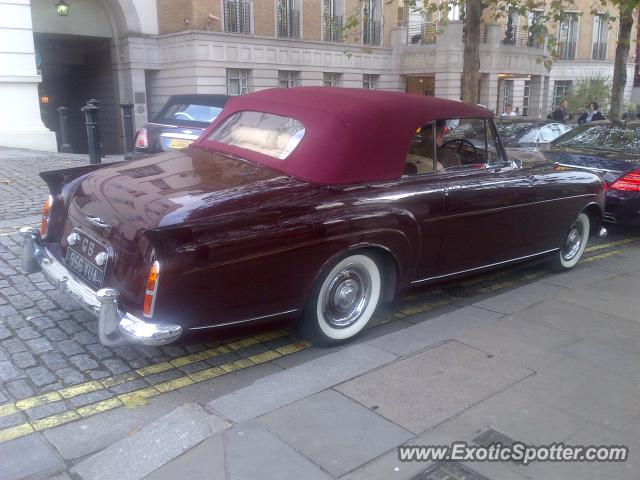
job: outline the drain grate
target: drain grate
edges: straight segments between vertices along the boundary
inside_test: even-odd
[[[488,478],[482,475],[457,462],[437,462],[419,475],[412,478],[411,480],[489,480]]]
[[[513,445],[517,441],[493,429],[489,429],[472,440],[477,444],[485,447],[489,447],[494,444],[499,443],[504,446],[509,446]]]

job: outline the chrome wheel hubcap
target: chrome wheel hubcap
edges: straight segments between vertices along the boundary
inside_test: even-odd
[[[574,223],[566,239],[562,253],[564,260],[570,260],[574,258],[580,250],[582,243],[583,228],[581,223]]]
[[[371,277],[365,268],[358,265],[348,265],[333,276],[329,281],[322,302],[322,311],[328,323],[335,328],[345,328],[354,324],[360,317],[368,305],[371,293]]]

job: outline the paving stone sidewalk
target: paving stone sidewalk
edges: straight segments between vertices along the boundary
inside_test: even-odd
[[[56,472],[55,479],[172,480],[179,477],[205,479],[376,479],[467,480],[640,479],[640,402],[640,384],[636,366],[640,364],[640,324],[635,314],[640,308],[636,293],[640,280],[640,249],[635,247],[606,263],[581,266],[567,274],[555,275],[440,316],[416,315],[413,323],[380,336],[367,335],[354,344],[310,357],[310,351],[299,352],[309,360],[282,370],[276,370],[239,385],[209,384],[209,402],[204,394],[196,405],[186,388],[141,409],[120,409],[22,438],[19,447],[34,453],[41,477]],[[468,462],[464,463],[400,462],[396,448],[401,445],[445,445],[458,441],[484,445],[491,437],[541,446],[561,441],[569,445],[624,445],[630,448],[630,459],[623,463],[535,463],[527,466],[506,462]],[[0,444],[0,464],[8,472],[18,472],[28,460],[34,473],[33,458],[9,456],[18,446]],[[106,425],[119,422],[123,423],[109,435]],[[26,477],[3,475],[9,480]]]

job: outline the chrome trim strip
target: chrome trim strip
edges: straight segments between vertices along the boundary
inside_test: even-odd
[[[590,197],[597,197],[597,194],[582,194],[572,196],[541,200],[528,203],[522,203],[515,205],[510,205],[482,210],[448,215],[436,218],[439,219],[446,219],[444,220],[469,216],[475,216],[490,213],[494,213],[508,210],[516,208],[521,208],[567,200]]]
[[[293,309],[289,310],[272,314],[260,316],[242,320],[213,325],[198,327],[189,328],[189,330],[200,330],[205,329],[216,328],[235,325],[263,319],[268,318],[284,315],[296,312],[300,309]]]
[[[559,250],[559,248],[555,248],[541,252],[512,259],[476,267],[469,269],[442,275],[424,278],[425,279],[415,280],[410,283],[415,284],[424,282],[453,276],[465,273],[470,272],[501,265],[526,259],[554,252]]]
[[[603,168],[592,167],[561,163],[562,162],[555,162],[555,165],[571,168],[590,171],[598,173],[604,173],[602,172],[611,173],[622,173],[622,171]]]

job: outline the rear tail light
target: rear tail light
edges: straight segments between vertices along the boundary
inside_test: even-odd
[[[49,195],[44,205],[42,217],[40,227],[40,233],[43,238],[45,238],[47,234],[49,225],[50,215],[52,205],[53,201],[53,196]]]
[[[151,318],[153,314],[157,290],[158,289],[160,268],[158,260],[153,262],[148,276],[146,288],[143,305],[143,313],[144,317]]]
[[[137,133],[135,143],[135,147],[140,148],[144,148],[144,149],[148,148],[148,140],[147,129],[143,128]]]
[[[610,188],[615,190],[640,192],[640,169],[637,169],[625,175],[611,184]]]

